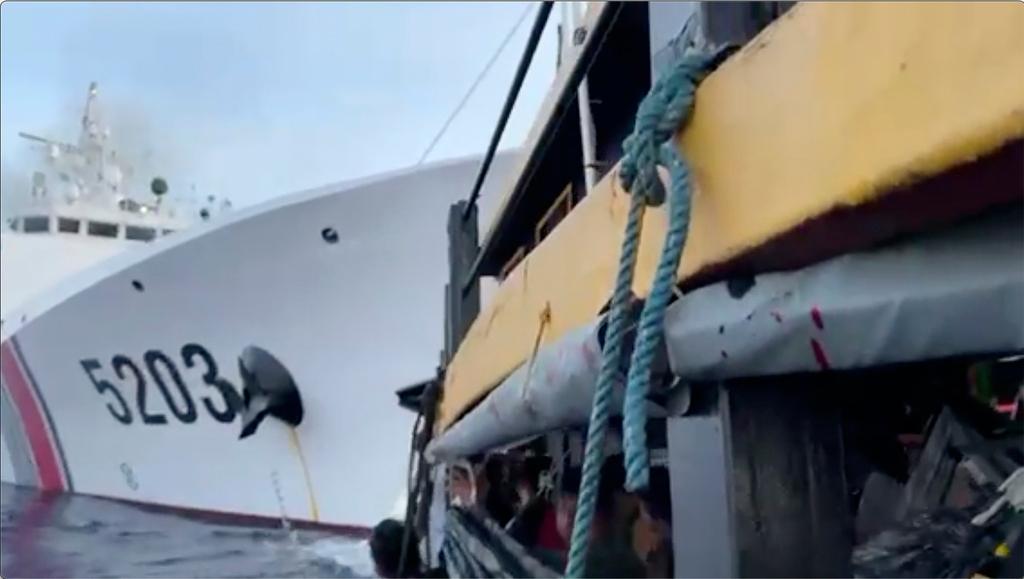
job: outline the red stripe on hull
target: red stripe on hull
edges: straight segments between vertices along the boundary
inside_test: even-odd
[[[250,528],[264,528],[268,529],[281,528],[282,522],[280,517],[215,510],[206,508],[181,506],[82,492],[76,490],[62,496],[80,496],[122,504],[148,512],[178,516],[191,520],[220,525]],[[368,539],[372,534],[372,529],[366,526],[288,518],[288,522],[291,528],[333,533],[342,536],[357,539]]]
[[[281,528],[282,518],[263,515],[248,514],[194,507],[176,506],[101,495],[89,495],[94,497],[132,505],[141,510],[172,514],[190,519],[228,526],[237,526],[261,528]],[[288,518],[288,524],[295,529],[330,532],[347,537],[359,539],[368,539],[372,534],[372,529],[364,526],[335,523],[328,523],[303,519]]]
[[[16,407],[29,443],[38,475],[39,485],[43,490],[64,491],[66,488],[55,446],[39,402],[33,393],[24,371],[18,361],[11,341],[0,343],[0,369],[10,396]]]

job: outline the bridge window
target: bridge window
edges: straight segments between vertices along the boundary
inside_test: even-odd
[[[115,224],[105,222],[89,221],[87,231],[89,235],[94,236],[113,238],[116,238],[118,234],[118,226]]]
[[[126,239],[141,241],[150,241],[155,238],[157,232],[153,228],[134,226],[126,226]]]
[[[80,228],[80,221],[76,219],[64,218],[58,218],[58,231],[64,233],[78,233]]]
[[[29,216],[23,218],[22,230],[27,233],[32,233],[49,232],[49,217],[45,216]]]

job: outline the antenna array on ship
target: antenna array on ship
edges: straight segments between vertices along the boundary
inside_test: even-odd
[[[135,241],[149,241],[186,227],[198,218],[205,221],[217,212],[231,209],[230,201],[222,200],[219,207],[211,196],[202,207],[193,212],[163,199],[170,189],[164,177],[154,177],[150,184],[151,202],[131,196],[125,181],[134,172],[111,146],[111,131],[103,122],[99,109],[97,83],[90,84],[80,124],[77,144],[63,142],[19,131],[19,136],[46,147],[45,166],[33,173],[30,195],[15,208],[19,213],[9,218],[9,227],[16,232],[70,234]]]
[[[544,2],[475,190],[449,211],[450,279],[446,291],[445,349],[436,379],[399,392],[400,403],[420,413],[412,445],[418,457],[406,524],[426,539],[418,546],[433,565],[443,558],[453,576],[504,572],[488,566],[501,563],[542,575],[587,573],[589,529],[602,461],[622,451],[627,492],[667,504],[674,576],[895,576],[908,555],[927,574],[969,575],[994,561],[1020,559],[1020,485],[1009,477],[1024,464],[1021,444],[1024,332],[1024,55],[1024,11],[1014,4],[740,3],[592,3],[564,39],[559,71],[524,150],[513,183],[481,243],[477,233],[476,197],[551,6]],[[582,469],[576,524],[564,570],[539,563],[527,546],[514,545],[481,506],[454,505],[441,489],[450,468],[485,454],[528,450],[552,457],[551,477]],[[929,515],[953,511],[944,521],[980,531],[942,560],[929,560],[929,537],[907,540],[920,554],[895,553],[885,537],[912,537]],[[479,278],[497,278],[498,292],[481,305]]]

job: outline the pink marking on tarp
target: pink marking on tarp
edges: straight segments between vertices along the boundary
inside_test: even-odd
[[[816,327],[820,330],[824,330],[823,318],[821,313],[817,306],[811,307],[810,313],[812,320]]]
[[[551,366],[544,369],[544,384],[547,385],[555,384],[558,379],[558,375],[557,373],[558,369]]]
[[[812,350],[819,367],[823,370],[830,370],[830,364],[824,349],[820,343],[815,339],[811,338],[810,342]]]

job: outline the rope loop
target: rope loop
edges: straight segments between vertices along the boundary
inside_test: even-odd
[[[692,109],[697,85],[723,56],[721,52],[712,54],[693,53],[685,55],[657,81],[638,109],[633,133],[624,142],[624,157],[620,167],[621,184],[631,193],[631,201],[609,313],[600,369],[591,410],[581,482],[566,574],[569,578],[584,576],[591,527],[595,513],[608,421],[612,411],[613,387],[617,381],[619,361],[625,346],[625,332],[645,207],[662,205],[667,194],[658,173],[658,166],[667,168],[671,178],[669,225],[665,244],[652,287],[641,314],[636,344],[631,357],[624,410],[624,436],[627,471],[627,490],[645,488],[649,477],[646,441],[646,400],[652,362],[662,334],[665,309],[672,294],[676,272],[688,229],[690,209],[690,185],[689,172],[672,139],[687,119]]]

